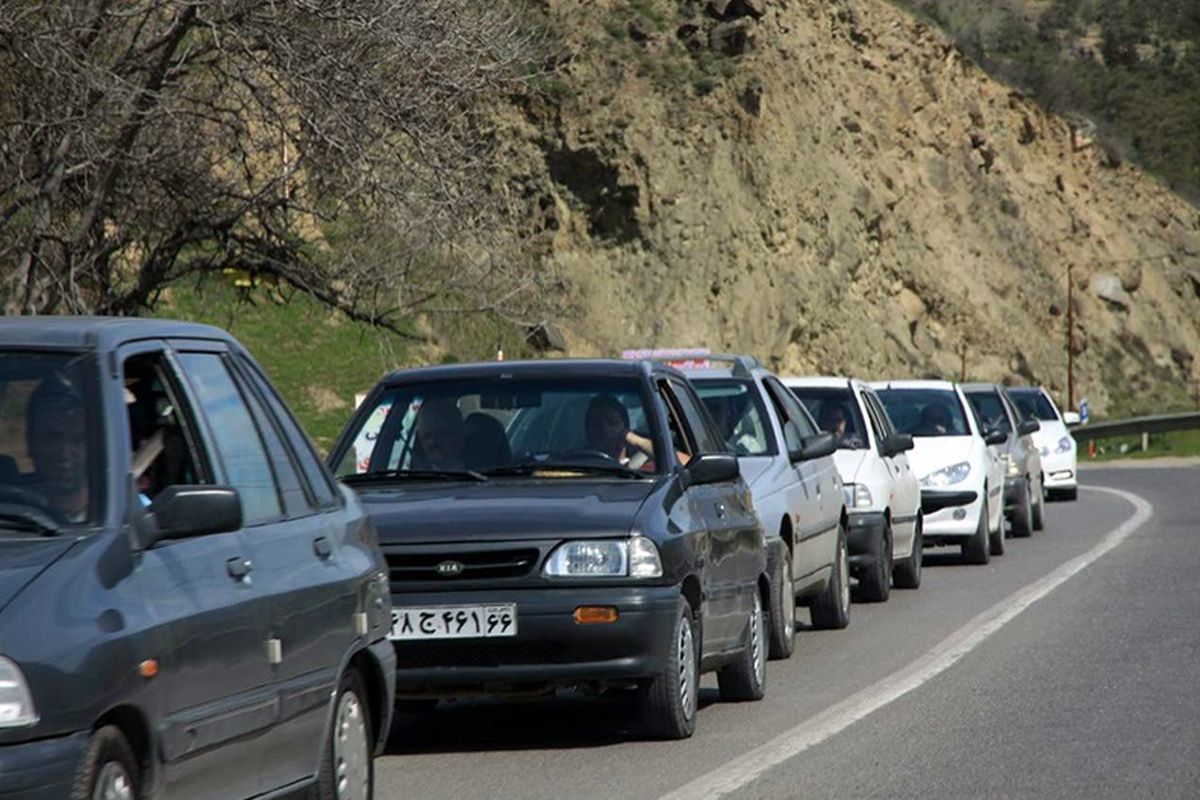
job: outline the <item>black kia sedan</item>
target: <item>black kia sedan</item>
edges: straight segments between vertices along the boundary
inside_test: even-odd
[[[393,605],[391,635],[396,649],[398,698],[433,699],[475,694],[540,693],[564,686],[635,691],[651,735],[682,739],[694,731],[699,674],[716,669],[723,698],[756,701],[764,692],[768,587],[763,532],[735,457],[727,454],[703,405],[680,372],[645,361],[551,360],[444,366],[394,372],[373,389],[342,434],[329,459],[337,475],[356,490],[375,523],[388,564]]]
[[[353,493],[336,483],[254,360],[229,334],[211,327],[157,320],[18,317],[0,319],[0,800],[127,800],[258,797],[311,788],[315,797],[364,800],[372,794],[372,757],[387,740],[395,672],[385,567],[371,524]]]

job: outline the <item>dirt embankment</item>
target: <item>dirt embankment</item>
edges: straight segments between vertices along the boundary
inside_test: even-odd
[[[530,227],[548,234],[544,264],[558,275],[571,310],[556,321],[572,354],[612,354],[625,347],[696,346],[757,354],[782,373],[848,373],[870,378],[958,374],[965,348],[968,377],[1042,383],[1065,395],[1067,268],[1074,264],[1077,325],[1077,395],[1090,397],[1096,410],[1186,404],[1200,373],[1200,212],[1106,152],[1073,138],[1069,125],[973,67],[941,34],[879,0],[611,0],[547,0],[556,28],[565,32],[560,65],[546,96],[515,104],[499,116],[511,168],[500,180],[529,209]]]

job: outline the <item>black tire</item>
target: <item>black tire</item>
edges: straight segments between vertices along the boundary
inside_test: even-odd
[[[913,541],[913,547],[911,555],[894,566],[893,577],[894,586],[898,589],[917,589],[921,586],[923,535],[923,519],[918,515]]]
[[[1077,488],[1069,488],[1061,491],[1061,499],[1065,501],[1073,501],[1077,500],[1078,492]]]
[[[767,626],[765,613],[760,595],[756,590],[753,597],[753,607],[748,622],[746,635],[742,650],[736,661],[720,669],[717,674],[718,683],[721,699],[726,702],[760,701],[765,694],[767,649]]]
[[[660,672],[642,688],[641,710],[647,733],[654,738],[675,740],[688,738],[694,733],[698,706],[699,674],[699,651],[700,633],[689,602],[681,597],[669,655]],[[685,673],[690,683],[689,690],[686,694],[682,691]],[[683,640],[685,627],[690,648],[686,646]],[[690,656],[691,661],[690,668],[681,660]]]
[[[1043,531],[1045,528],[1045,493],[1044,482],[1036,500],[1032,507],[1032,528],[1036,531]]]
[[[372,724],[369,702],[362,679],[357,670],[351,669],[342,676],[334,702],[334,713],[330,730],[326,734],[326,740],[314,796],[320,800],[334,800],[338,797],[337,786],[341,762],[348,766],[348,779],[352,786],[365,791],[365,798],[373,798],[374,780],[374,741],[371,728]],[[365,762],[361,762],[362,750],[365,746]]]
[[[850,610],[849,567],[845,524],[839,523],[835,560],[833,565],[831,578],[825,590],[811,600],[810,607],[812,624],[819,629],[843,629],[849,624]]]
[[[795,647],[795,592],[793,582],[792,552],[790,548],[784,547],[778,574],[772,587],[773,597],[768,620],[769,658],[773,660],[787,660],[793,655]]]
[[[1000,556],[1004,555],[1006,547],[1006,533],[1003,517],[997,529],[995,532],[989,532],[989,552],[991,556]]]
[[[889,598],[893,572],[892,559],[893,550],[890,520],[885,525],[880,536],[871,542],[869,553],[873,560],[872,564],[859,579],[853,599],[857,601],[873,603],[884,602]]]
[[[96,795],[97,787],[108,781],[125,781],[129,791],[129,797],[141,798],[140,770],[132,749],[124,735],[116,726],[109,725],[100,728],[91,735],[75,778],[70,796],[71,800],[92,800]]]
[[[986,499],[982,506],[976,532],[962,544],[962,557],[965,563],[981,565],[988,564],[990,560],[990,546],[988,524],[987,504]],[[986,496],[986,488],[983,496]]]
[[[1017,538],[1026,538],[1032,536],[1033,528],[1032,506],[1029,483],[1025,482],[1012,516],[1012,535]]]

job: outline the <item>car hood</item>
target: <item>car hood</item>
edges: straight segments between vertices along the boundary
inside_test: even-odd
[[[838,449],[834,454],[834,460],[840,475],[844,483],[855,483],[859,471],[866,460],[869,451],[865,449]]]
[[[914,437],[914,447],[907,455],[912,470],[919,480],[939,469],[961,462],[969,461],[974,437],[968,436],[934,436],[932,437]]]
[[[1060,439],[1069,433],[1066,427],[1062,422],[1056,421],[1041,421],[1041,427],[1032,435],[1034,443],[1039,449],[1048,448],[1053,451]]]
[[[397,487],[357,487],[360,500],[375,525],[381,544],[447,543],[461,541],[511,541],[602,534],[628,534],[643,503],[658,484],[652,481],[555,479],[514,481],[498,480],[476,484],[440,484]]]
[[[47,568],[67,552],[75,543],[74,539],[0,539],[0,612],[6,607],[19,592]]]

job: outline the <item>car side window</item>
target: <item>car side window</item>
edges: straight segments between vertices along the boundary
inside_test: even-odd
[[[677,452],[685,455],[690,458],[695,452],[693,441],[688,434],[687,427],[684,422],[684,418],[677,399],[672,389],[665,380],[658,381],[658,390],[667,412],[666,420],[672,446]]]
[[[199,352],[182,352],[178,358],[208,419],[219,461],[224,465],[227,481],[239,492],[242,501],[244,525],[251,526],[279,519],[282,515],[282,506],[274,474],[259,432],[242,396],[221,356],[215,353]]]
[[[279,431],[256,393],[248,388],[242,380],[238,380],[246,403],[250,410],[269,456],[284,508],[286,516],[290,518],[306,516],[312,512],[312,508],[293,459],[281,436]]]
[[[785,421],[785,435],[787,426],[786,422],[790,422],[795,428],[795,432],[800,438],[800,442],[795,444],[789,439],[788,446],[789,450],[799,449],[804,441],[818,433],[818,429],[808,413],[793,394],[773,377],[768,377],[764,382],[773,401],[778,409],[782,409],[780,418]]]
[[[882,448],[883,441],[891,432],[889,425],[885,422],[885,418],[881,415],[880,410],[876,404],[872,402],[873,398],[866,394],[862,394],[862,398],[867,411],[870,422],[875,434],[877,448]]]
[[[131,455],[131,468],[141,502],[147,506],[166,488],[176,485],[212,484],[211,472],[203,455],[203,444],[195,426],[195,417],[181,391],[173,370],[163,352],[151,352],[130,356],[122,364],[124,394],[129,424]]]
[[[265,400],[267,406],[291,447],[291,451],[301,471],[306,478],[316,507],[327,508],[337,504],[338,496],[323,464],[317,455],[310,440],[301,429],[275,390],[252,362],[242,356],[240,363],[250,382]]]
[[[695,440],[698,453],[719,453],[726,452],[726,445],[715,435],[707,413],[691,388],[675,380],[669,380],[670,386],[679,403],[681,409]]]

